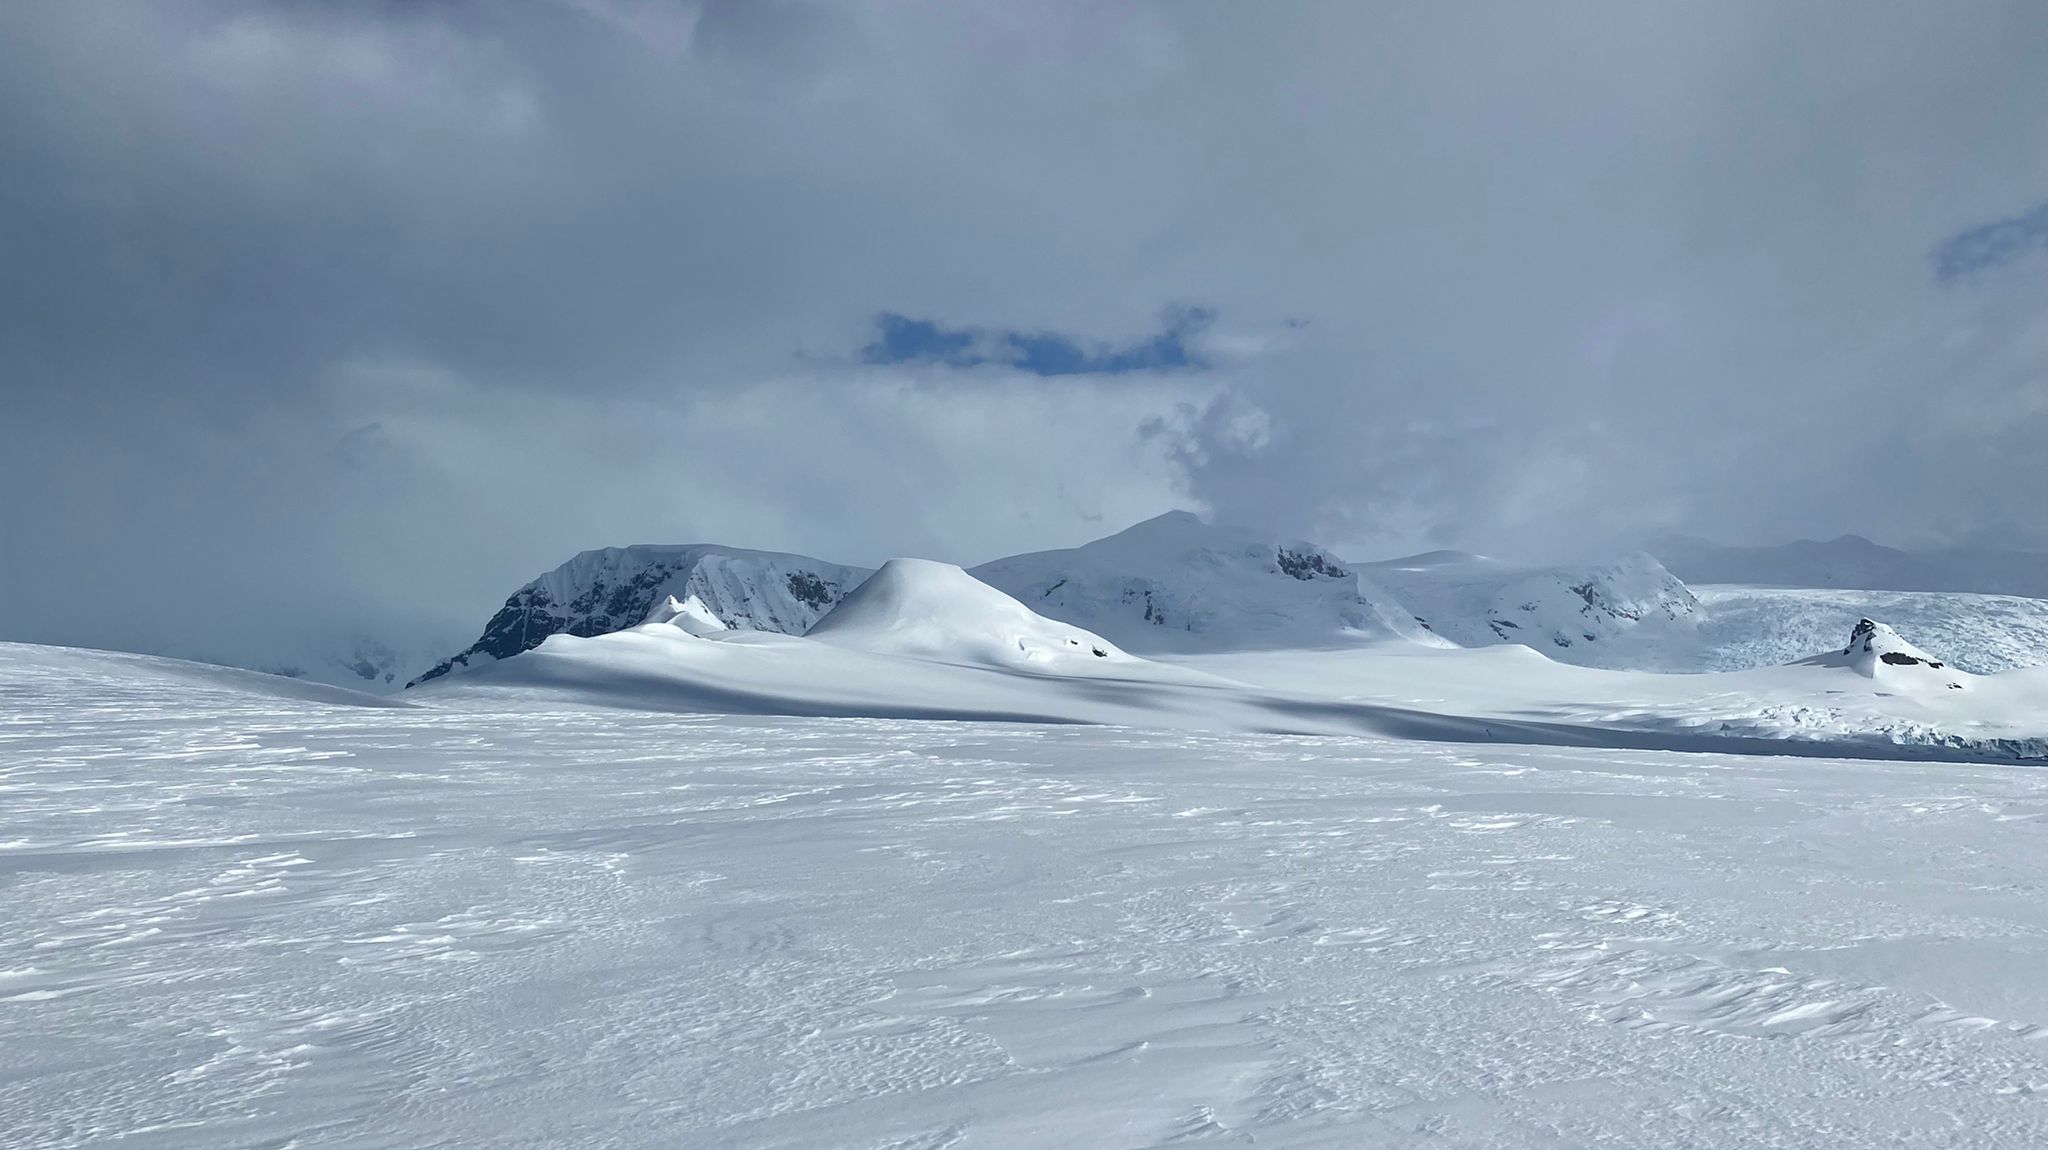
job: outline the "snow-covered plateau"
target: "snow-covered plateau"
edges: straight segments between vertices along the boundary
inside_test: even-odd
[[[4,1146],[714,1146],[2037,1147],[2048,1144],[2048,776],[2038,765],[1772,755],[1754,741],[1683,754],[1584,727],[1576,742],[1465,741],[1485,722],[1413,719],[1404,736],[1253,733],[1228,726],[1251,713],[1279,728],[1336,721],[1255,703],[1311,695],[1222,681],[1222,670],[1281,683],[1284,652],[1205,657],[1229,667],[1157,666],[1025,613],[976,610],[971,642],[952,643],[951,607],[990,605],[956,570],[908,565],[836,632],[718,641],[663,622],[604,638],[567,638],[399,700],[140,656],[0,644],[0,1115]],[[1021,697],[1160,714],[1149,726],[651,712],[590,696],[593,669],[645,679],[667,652],[803,660],[782,643],[869,676],[920,666],[937,698],[1000,677]],[[1413,715],[1505,709],[1530,665],[1596,683],[1698,680],[1567,667],[1506,647],[1393,655],[1375,681],[1370,649],[1333,652],[1320,669],[1353,695],[1406,683]],[[1776,673],[1963,697],[1944,668],[1884,661],[1889,640]],[[525,662],[576,684],[518,687],[502,678]],[[1173,710],[1187,694],[1217,700],[1207,726]]]
[[[1684,585],[1647,555],[1589,568],[1527,568],[1446,552],[1376,565],[1171,516],[1082,548],[961,567],[902,558],[873,571],[722,547],[591,551],[519,591],[472,646],[396,697],[141,655],[0,643],[0,1146],[732,1146],[2043,1147],[2048,1135],[2048,670],[2028,655],[2035,599]]]

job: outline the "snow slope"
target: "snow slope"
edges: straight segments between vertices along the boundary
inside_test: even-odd
[[[553,634],[594,636],[638,625],[670,598],[687,603],[732,629],[801,634],[869,573],[865,570],[794,555],[702,545],[609,548],[584,552],[520,588],[492,618],[475,644],[423,673],[414,684],[528,651]]]
[[[1955,754],[1963,757],[2048,759],[2048,667],[1975,677],[1951,668],[1890,667],[1868,675],[1867,656],[1843,654],[1842,648],[1786,666],[1682,675],[1594,668],[1558,663],[1522,646],[1505,644],[1486,649],[1215,653],[1172,657],[1177,665],[1282,693],[1312,694],[1362,706],[1403,708],[1513,724],[1514,737],[1546,741],[1526,728],[1597,731],[1600,738],[1618,734],[1671,735],[1676,741],[1655,744],[1673,749],[1806,752],[1823,747],[1842,755]],[[1743,743],[1738,749],[1713,742],[1723,737]]]
[[[953,565],[899,558],[885,565],[802,637],[745,629],[705,630],[689,614],[595,637],[551,636],[532,651],[420,685],[407,696],[424,700],[533,697],[570,699],[582,704],[672,711],[1190,726],[1205,723],[1213,696],[1236,689],[1235,683],[1132,656],[1091,632],[1044,618]]]
[[[1186,512],[1172,512],[1078,548],[1013,556],[974,568],[972,574],[1043,614],[1099,633],[1136,652],[1323,646],[1328,644],[1395,639],[1441,645],[1402,604],[1334,556],[1308,543],[1277,541],[1255,531],[1211,525]]]
[[[892,559],[806,632],[809,639],[873,653],[948,663],[1050,674],[1093,674],[1108,668],[1121,669],[1134,661],[1101,636],[1042,617],[954,565],[916,559]]]
[[[1625,1147],[2029,1150],[2048,1144],[2047,772],[2042,769],[1038,725],[659,715],[577,708],[531,694],[387,710],[304,701],[117,656],[0,645],[0,874],[8,899],[0,945],[0,1144],[50,1150],[253,1146],[1014,1147],[1224,1145],[1422,1148]],[[1315,658],[1455,666],[1522,661],[1593,681],[1616,677],[1504,646],[1480,651],[1321,651]]]
[[[99,688],[132,690],[142,686],[194,699],[260,698],[347,707],[408,708],[410,702],[303,679],[214,664],[123,652],[0,642],[0,699],[0,703],[13,703],[35,691],[40,681],[60,681],[82,697]],[[109,702],[93,712],[112,715],[116,710]]]
[[[1574,567],[1530,567],[1462,553],[1441,552],[1357,566],[1375,582],[1389,591],[1441,636],[1467,648],[1519,642],[1559,660],[1593,666],[1632,667],[1657,651],[1696,647],[1700,605],[1689,589],[1649,555],[1630,555],[1612,563]]]

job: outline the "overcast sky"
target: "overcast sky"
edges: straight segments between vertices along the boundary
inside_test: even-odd
[[[966,562],[1082,541],[1178,506],[1372,556],[1445,545],[1523,555],[1587,551],[1670,530],[1747,543],[1856,532],[1903,545],[2048,533],[2048,7],[2014,3],[1529,4],[671,0],[288,3],[17,0],[0,13],[0,637],[174,648],[197,635],[359,615],[476,624],[518,583],[587,546],[717,541],[868,563],[905,552]]]

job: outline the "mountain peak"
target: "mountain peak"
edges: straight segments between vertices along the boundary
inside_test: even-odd
[[[1863,616],[1852,628],[1847,646],[1838,652],[1831,652],[1802,662],[1812,665],[1848,667],[1869,679],[1883,678],[1890,682],[1937,685],[1956,690],[1964,689],[1966,677],[1906,640],[1890,625]]]
[[[1043,669],[1089,660],[1126,658],[1121,651],[1094,633],[1040,616],[1019,601],[949,563],[901,558],[888,561],[809,630],[808,637],[841,646],[961,665]]]
[[[418,677],[411,686],[464,668],[516,656],[558,633],[587,638],[633,627],[655,618],[693,631],[732,629],[802,634],[869,572],[802,556],[705,545],[641,545],[584,551],[520,588],[488,623],[477,642]],[[672,599],[677,608],[664,614]]]

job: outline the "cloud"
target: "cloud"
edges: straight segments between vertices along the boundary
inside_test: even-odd
[[[584,546],[704,538],[866,561],[906,552],[967,560],[1078,541],[1181,504],[1368,554],[1447,544],[1504,552],[1587,551],[1668,529],[1751,542],[1854,531],[1895,544],[2044,528],[2048,283],[2023,259],[2048,182],[2048,18],[2018,0],[1955,12],[1908,4],[1509,7],[1481,14],[1435,5],[987,2],[377,4],[81,1],[8,6],[0,30],[0,636],[171,643],[373,617],[475,622],[520,581]]]

